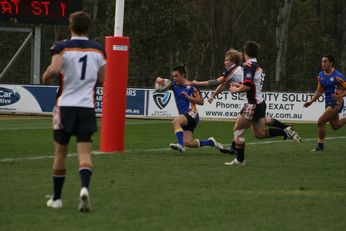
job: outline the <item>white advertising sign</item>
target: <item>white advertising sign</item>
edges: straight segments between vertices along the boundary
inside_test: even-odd
[[[307,121],[317,121],[319,117],[324,111],[324,96],[322,96],[308,108],[303,107],[304,103],[311,99],[314,93],[285,93],[265,92],[264,96],[267,106],[267,115],[284,121],[298,121],[302,122]],[[198,110],[201,118],[231,119],[235,119],[238,115],[244,104],[244,95],[232,94],[230,92],[226,91],[218,95],[211,104],[207,102],[213,91],[202,91],[202,95],[204,100],[204,106],[198,106]],[[147,116],[152,117],[169,117],[176,116],[178,113],[176,108],[174,96],[172,91],[168,91],[164,93],[157,93],[152,90],[148,90],[150,91],[148,103],[148,112]],[[346,106],[345,106],[340,114],[341,117],[346,116]],[[345,104],[346,105],[346,98],[344,98]]]
[[[39,104],[35,98],[28,90],[21,86],[11,85],[0,85],[0,112],[9,112],[32,113],[40,113],[42,112],[41,108]]]

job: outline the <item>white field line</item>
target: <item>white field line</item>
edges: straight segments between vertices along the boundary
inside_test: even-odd
[[[0,159],[0,163],[8,162],[21,161],[30,160],[51,159],[55,157],[52,155],[46,155],[44,156],[23,157],[13,158],[6,158]],[[132,150],[127,150],[123,153],[134,153],[151,152],[168,151],[171,149],[169,148],[157,148],[155,149]],[[276,143],[291,142],[295,142],[291,140],[290,141],[284,140],[278,141],[268,141],[250,142],[245,144],[248,145],[256,145],[271,144]],[[346,139],[346,136],[343,136],[339,137],[330,137],[326,138],[327,140]],[[96,151],[92,151],[94,155],[97,155],[108,154],[106,153]],[[316,141],[316,138],[310,138],[306,139],[303,139],[303,143],[305,141]],[[74,157],[78,155],[79,154],[73,153],[72,154],[68,154],[68,157]]]

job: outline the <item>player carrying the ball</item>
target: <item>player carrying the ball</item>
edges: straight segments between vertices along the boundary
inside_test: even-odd
[[[203,105],[204,103],[201,93],[198,89],[191,85],[189,81],[186,78],[186,72],[184,66],[176,66],[171,73],[173,80],[171,83],[170,88],[173,91],[179,115],[173,119],[172,123],[177,139],[177,143],[170,144],[170,147],[174,150],[176,150],[182,153],[185,152],[185,147],[194,148],[198,148],[204,146],[209,146],[214,147],[218,149],[222,149],[224,147],[219,143],[212,137],[208,138],[208,140],[201,140],[193,138],[193,133],[196,127],[199,122],[199,116],[196,105]],[[165,79],[158,77],[155,83],[159,85],[163,85],[165,83]]]

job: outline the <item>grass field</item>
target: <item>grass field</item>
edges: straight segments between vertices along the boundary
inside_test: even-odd
[[[79,177],[76,155],[71,155],[68,160],[68,169],[63,194],[64,207],[59,210],[53,210],[46,207],[46,195],[51,193],[52,134],[50,117],[41,117],[6,116],[0,115],[0,138],[0,230],[98,230],[275,230],[346,230],[346,126],[338,131],[327,130],[329,139],[326,142],[326,151],[322,153],[314,153],[310,151],[315,145],[316,124],[296,124],[295,128],[304,139],[302,144],[277,139],[257,140],[247,133],[246,167],[225,166],[223,163],[235,157],[222,154],[211,148],[189,149],[183,155],[168,149],[168,144],[176,140],[169,121],[139,120],[127,120],[126,130],[125,153],[121,154],[93,155],[94,173],[91,184],[92,213],[87,214],[78,212]],[[213,136],[225,145],[231,142],[233,122],[212,122],[202,121],[196,131],[196,137],[205,138]],[[94,137],[94,150],[98,150],[99,137],[97,133]],[[70,153],[75,154],[75,143],[71,143]]]

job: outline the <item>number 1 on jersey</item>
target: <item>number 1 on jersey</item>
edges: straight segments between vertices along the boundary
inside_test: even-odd
[[[83,57],[79,59],[80,60],[78,61],[83,63],[82,66],[81,78],[79,79],[84,80],[85,78],[86,69],[87,59],[87,55],[83,56]]]

